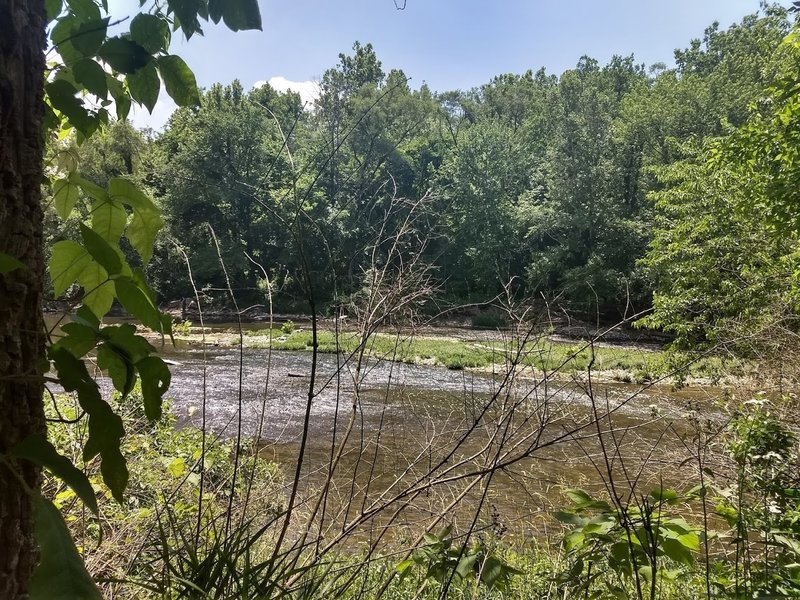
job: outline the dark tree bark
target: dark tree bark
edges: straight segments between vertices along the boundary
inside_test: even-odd
[[[42,401],[43,381],[37,370],[37,363],[44,355],[45,340],[41,309],[43,269],[41,190],[43,150],[42,122],[44,111],[43,99],[45,30],[47,25],[44,0],[0,0],[0,251],[21,261],[26,267],[0,276],[0,455],[32,432],[45,432]],[[37,550],[33,538],[33,521],[31,503],[25,488],[37,489],[40,482],[39,469],[4,458],[0,463],[0,598],[10,600],[26,598],[29,579],[37,560]],[[20,477],[27,483],[23,487]]]

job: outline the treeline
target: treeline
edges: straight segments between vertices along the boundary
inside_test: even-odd
[[[633,56],[615,56],[605,66],[586,56],[558,77],[542,71],[501,75],[481,87],[466,91],[434,92],[424,85],[414,90],[402,70],[385,72],[372,46],[358,44],[321,78],[319,100],[305,108],[297,94],[276,92],[267,85],[248,92],[238,83],[211,86],[198,107],[177,109],[163,133],[139,132],[121,121],[79,149],[81,168],[97,183],[121,174],[137,179],[153,192],[167,225],[146,271],[164,300],[194,296],[186,259],[196,287],[224,299],[230,287],[243,301],[262,302],[267,277],[278,307],[306,309],[310,300],[325,306],[359,290],[375,261],[375,243],[425,197],[425,217],[415,219],[427,263],[433,265],[444,297],[454,301],[481,301],[492,297],[507,285],[522,296],[552,299],[577,313],[620,317],[656,305],[650,324],[673,330],[692,344],[710,340],[709,327],[720,320],[778,302],[769,291],[788,287],[793,235],[770,236],[761,213],[733,210],[727,187],[735,178],[722,167],[704,165],[718,143],[774,109],[769,90],[796,63],[784,40],[793,25],[789,13],[778,5],[763,5],[761,11],[722,31],[716,23],[685,49],[675,51],[675,65],[640,65]],[[50,236],[70,235],[53,227]],[[405,211],[396,199],[409,198]]]

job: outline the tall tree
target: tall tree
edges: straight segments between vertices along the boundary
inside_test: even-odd
[[[4,0],[0,6],[0,162],[0,280],[0,429],[0,495],[0,597],[14,600],[25,596],[28,582],[37,559],[36,547],[32,537],[33,525],[32,505],[26,489],[39,487],[39,471],[32,464],[5,458],[7,451],[31,433],[43,433],[45,426],[42,402],[43,384],[37,365],[44,355],[44,330],[41,307],[44,262],[42,248],[42,212],[40,204],[40,187],[43,175],[43,146],[42,123],[44,116],[43,92],[45,31],[47,20],[44,0]],[[12,263],[10,257],[22,264]]]

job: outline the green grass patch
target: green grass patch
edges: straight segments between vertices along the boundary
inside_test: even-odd
[[[607,374],[611,379],[631,383],[646,383],[677,371],[675,380],[679,382],[689,377],[706,379],[714,383],[727,375],[742,375],[746,372],[743,362],[712,356],[692,361],[687,355],[638,348],[589,345],[584,341],[566,342],[540,338],[521,346],[499,340],[477,341],[421,336],[405,337],[382,333],[371,335],[366,343],[366,353],[369,357],[412,364],[430,364],[456,370],[489,368],[493,366],[506,366],[512,362],[541,371],[569,374],[584,372],[591,366],[593,371]],[[340,332],[338,340],[334,331],[320,330],[317,337],[318,350],[323,353],[353,354],[359,348],[359,339],[356,332]],[[289,331],[275,327],[272,331],[272,348],[276,350],[297,351],[311,351],[313,347],[311,331],[306,329]],[[246,331],[246,347],[268,348],[270,344],[270,332],[266,329]]]

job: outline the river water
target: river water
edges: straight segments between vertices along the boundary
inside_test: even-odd
[[[573,485],[600,492],[608,483],[608,464],[616,479],[626,481],[637,473],[639,490],[658,481],[679,487],[689,476],[685,466],[698,407],[707,419],[719,418],[710,407],[717,390],[696,388],[675,392],[664,386],[590,383],[585,375],[545,379],[497,373],[455,371],[440,367],[401,364],[388,361],[367,361],[357,370],[355,360],[343,355],[320,354],[312,386],[312,353],[240,348],[191,346],[163,351],[173,363],[170,406],[180,425],[204,426],[209,433],[226,437],[258,438],[261,456],[279,463],[286,474],[287,491],[301,456],[299,504],[308,510],[327,484],[326,508],[332,513],[318,530],[337,531],[374,507],[387,506],[362,523],[372,532],[383,525],[399,502],[406,507],[401,518],[391,517],[392,525],[426,522],[445,514],[448,520],[467,521],[477,512],[486,526],[524,536],[539,535],[554,525],[548,511],[564,504],[562,489]]]
[[[388,492],[402,495],[418,481],[433,482],[425,494],[415,495],[415,511],[403,523],[440,514],[457,495],[466,493],[456,514],[466,519],[479,507],[484,521],[520,535],[538,535],[552,525],[549,509],[563,504],[562,490],[572,485],[599,492],[609,482],[598,434],[602,432],[606,452],[621,479],[642,468],[640,488],[660,482],[680,487],[687,471],[679,466],[686,460],[695,408],[706,407],[705,419],[717,416],[707,410],[716,391],[697,388],[675,392],[664,386],[643,387],[627,384],[595,384],[589,389],[586,378],[541,379],[520,377],[509,380],[504,372],[480,373],[381,361],[368,362],[358,374],[344,355],[320,354],[311,400],[302,469],[302,496],[310,503],[324,484],[331,458],[352,422],[332,487],[338,490],[341,505],[359,500],[361,509]],[[181,424],[189,423],[226,436],[235,436],[239,426],[244,437],[260,436],[262,455],[281,464],[288,476],[295,468],[310,396],[311,353],[247,349],[213,348],[183,350],[173,355],[172,409]],[[493,475],[486,494],[479,493],[483,484],[464,493],[470,479],[457,477],[477,470],[506,451],[508,466]]]

